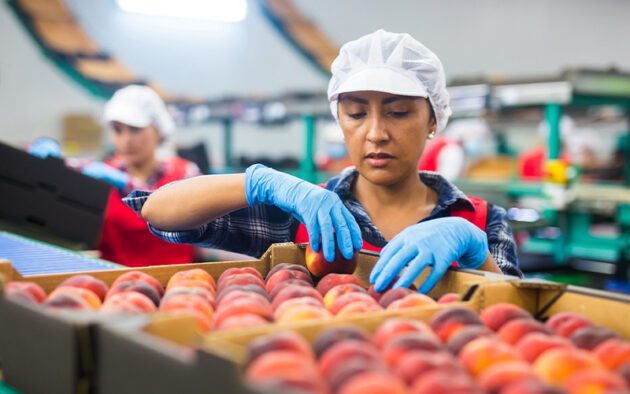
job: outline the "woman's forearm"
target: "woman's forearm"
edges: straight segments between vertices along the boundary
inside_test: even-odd
[[[487,271],[492,272],[498,273],[502,273],[501,269],[498,266],[493,257],[491,253],[488,253],[487,257],[485,261],[482,266],[479,267],[479,270]]]
[[[180,181],[164,186],[152,193],[145,203],[141,211],[142,217],[159,230],[174,231],[193,229],[198,227],[226,214],[247,206],[244,182],[245,174],[227,174],[225,175],[208,175],[195,177]]]

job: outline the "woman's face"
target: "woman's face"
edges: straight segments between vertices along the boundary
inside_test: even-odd
[[[393,185],[416,174],[418,161],[423,151],[427,136],[437,125],[432,116],[429,102],[426,98],[404,96],[372,91],[343,93],[339,98],[338,109],[339,123],[343,131],[350,157],[360,174],[372,183],[385,186]]]
[[[120,122],[115,121],[110,123],[112,130],[112,138],[116,154],[122,157],[128,165],[136,166],[144,164],[153,158],[154,153],[160,142],[161,137],[155,128],[151,125],[141,128],[130,126]]]

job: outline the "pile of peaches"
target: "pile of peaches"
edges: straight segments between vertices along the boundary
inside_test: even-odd
[[[48,295],[35,282],[9,282],[6,287],[7,297],[40,304],[49,310],[69,309],[78,310],[97,310],[102,313],[121,314],[140,314],[158,311],[169,312],[188,312],[195,315],[198,328],[203,331],[253,327],[273,321],[287,322],[326,318],[334,315],[345,316],[386,309],[397,309],[436,304],[434,300],[411,289],[404,288],[390,289],[382,294],[375,291],[372,286],[367,290],[357,278],[349,274],[327,274],[315,284],[312,276],[305,266],[294,264],[279,264],[272,268],[265,279],[257,270],[251,267],[231,268],[224,271],[217,281],[207,272],[201,269],[194,269],[178,272],[171,277],[165,289],[159,281],[150,275],[139,271],[130,271],[119,276],[109,288],[102,280],[86,274],[75,275],[67,279]],[[452,293],[441,298],[438,302],[459,301],[459,295]]]
[[[284,331],[258,338],[249,344],[245,374],[249,384],[275,392],[362,394],[436,394],[449,393],[548,394],[561,393],[577,394],[630,393],[630,344],[608,329],[596,326],[581,314],[565,312],[554,315],[543,324],[526,311],[512,304],[497,304],[484,310],[480,315],[462,306],[453,306],[436,313],[428,323],[409,319],[391,318],[383,322],[372,335],[360,327],[344,326],[325,329],[309,344],[303,337],[292,331]]]

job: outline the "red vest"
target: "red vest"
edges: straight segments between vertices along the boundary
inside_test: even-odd
[[[192,245],[184,244],[175,244],[164,241],[152,234],[148,228],[145,220],[124,204],[118,191],[113,187],[110,193],[100,242],[98,247],[102,258],[111,261],[131,267],[137,267],[153,265],[180,264],[192,263],[194,259],[194,249]],[[163,175],[156,185],[157,188],[173,181],[183,179],[185,175],[185,165],[174,165],[174,170]],[[173,160],[184,160],[179,157]]]
[[[457,144],[457,142],[451,140],[445,137],[440,136],[431,141],[426,147],[418,163],[418,170],[425,171],[429,171],[438,172],[438,159],[439,155],[443,148],[451,144]]]

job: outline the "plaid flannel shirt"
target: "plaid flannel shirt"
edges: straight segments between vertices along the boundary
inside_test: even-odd
[[[165,231],[157,229],[149,224],[149,229],[157,236],[172,243],[189,243],[201,246],[227,250],[258,257],[264,253],[271,244],[294,241],[299,222],[296,218],[274,206],[260,205],[242,209],[216,219],[196,229],[181,231]],[[518,265],[515,243],[505,210],[499,206],[488,204],[486,231],[490,251],[500,269],[506,274],[519,276],[523,275]],[[328,181],[326,188],[338,194],[342,202],[353,215],[361,228],[363,239],[374,246],[384,247],[387,241],[374,225],[362,205],[352,194],[352,186],[358,174],[355,168],[349,167]],[[457,204],[469,205],[472,209],[472,204],[463,192],[437,173],[423,171],[418,173],[423,183],[437,192],[438,201],[431,214],[422,221],[450,216],[451,209]],[[140,212],[144,203],[151,193],[146,191],[135,190],[122,200],[133,210]]]

